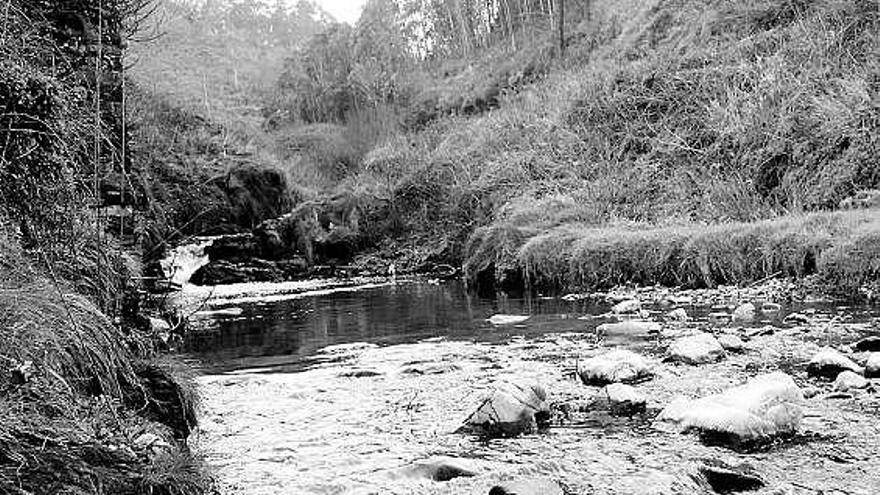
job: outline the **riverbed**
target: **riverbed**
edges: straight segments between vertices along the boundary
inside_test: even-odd
[[[693,473],[706,458],[753,465],[767,485],[756,493],[876,493],[880,480],[875,468],[880,433],[878,383],[850,394],[831,394],[831,384],[807,377],[803,366],[822,345],[838,346],[860,360],[848,346],[861,337],[880,333],[878,308],[840,305],[822,301],[791,303],[780,300],[781,309],[760,314],[748,325],[710,323],[708,314],[727,311],[745,299],[761,304],[777,297],[777,291],[728,289],[681,293],[650,289],[599,297],[476,297],[458,283],[420,280],[359,280],[223,287],[191,294],[189,299],[202,301],[192,313],[195,329],[184,344],[187,357],[199,370],[205,405],[195,446],[205,454],[226,494],[280,494],[395,493],[487,494],[492,486],[507,480],[548,479],[572,493],[708,493]],[[455,431],[498,381],[536,380],[545,386],[555,411],[564,411],[587,400],[600,389],[581,384],[574,372],[578,361],[619,346],[637,351],[653,360],[656,377],[635,386],[649,397],[647,413],[623,418],[592,411],[556,416],[548,431],[489,441]],[[791,374],[802,388],[816,391],[804,405],[805,417],[797,436],[756,451],[738,452],[725,447],[704,445],[695,435],[663,432],[653,426],[654,414],[678,396],[699,397],[739,384],[759,373],[780,369]],[[735,334],[746,340],[744,350],[715,363],[693,366],[662,361],[669,340],[695,329]],[[601,336],[593,331],[598,325],[625,317],[608,314],[614,300],[629,297],[645,301],[643,318],[661,323],[661,333],[649,336]],[[463,464],[477,475],[436,482],[413,471],[412,466],[439,459]],[[519,324],[493,325],[486,319],[497,314],[529,316]],[[675,322],[665,316],[672,307],[684,308],[691,319]],[[798,324],[783,323],[784,316],[796,310],[806,317]]]

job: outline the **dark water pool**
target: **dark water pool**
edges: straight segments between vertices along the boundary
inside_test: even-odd
[[[556,298],[496,296],[492,298],[479,297],[466,291],[462,283],[431,284],[422,282],[402,282],[397,284],[354,291],[342,291],[269,303],[248,303],[236,306],[241,314],[214,313],[202,328],[188,337],[185,349],[206,372],[220,372],[246,368],[264,368],[268,371],[294,371],[306,364],[304,360],[323,347],[352,342],[368,342],[382,345],[408,343],[435,337],[493,342],[505,341],[514,336],[537,336],[549,333],[590,331],[597,325],[608,320],[603,318],[579,319],[585,315],[599,315],[608,311],[611,305],[583,302],[569,302]],[[486,320],[494,314],[531,315],[527,321],[513,325],[493,325]]]

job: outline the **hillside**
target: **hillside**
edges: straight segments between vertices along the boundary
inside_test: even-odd
[[[388,260],[408,257],[411,268],[428,261],[465,262],[471,277],[504,278],[531,266],[532,278],[562,280],[563,289],[583,285],[570,277],[544,271],[526,242],[560,228],[585,232],[566,236],[569,244],[606,226],[621,231],[649,231],[661,227],[699,229],[701,225],[748,222],[836,209],[843,199],[880,185],[878,83],[880,45],[876,4],[863,0],[767,1],[655,1],[643,2],[593,1],[586,10],[569,9],[565,54],[561,58],[546,16],[467,51],[452,43],[407,71],[382,70],[409,75],[390,94],[351,88],[321,108],[339,108],[316,119],[303,102],[293,102],[300,115],[291,119],[295,134],[309,129],[329,142],[331,132],[340,144],[330,147],[335,154],[364,133],[364,122],[384,122],[373,145],[347,164],[332,193],[366,209],[357,218],[375,218],[378,223],[360,222],[352,242],[356,247],[385,246],[377,255]],[[604,279],[604,283],[665,281],[624,271]],[[769,265],[746,276],[711,280],[740,283],[779,271]],[[875,280],[876,267],[860,275],[860,280]],[[577,271],[575,256],[560,261]],[[308,94],[308,85],[299,83],[297,95]],[[872,224],[856,236],[876,234]],[[385,117],[363,119],[365,112]],[[703,277],[696,284],[715,283]]]

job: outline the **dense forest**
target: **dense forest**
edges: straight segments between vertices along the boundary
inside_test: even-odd
[[[340,24],[311,2],[140,0],[6,1],[0,32],[0,270],[0,492],[39,493],[42,487],[65,493],[204,493],[211,483],[187,445],[196,399],[180,367],[162,356],[161,331],[150,318],[163,310],[141,297],[149,282],[160,276],[157,261],[168,248],[195,235],[241,233],[250,240],[233,258],[262,258],[260,278],[280,280],[283,261],[300,257],[309,265],[352,265],[366,273],[431,271],[440,266],[460,267],[468,281],[482,287],[554,290],[591,289],[629,283],[700,287],[751,282],[779,275],[806,278],[823,290],[852,297],[872,297],[880,274],[880,219],[876,213],[880,177],[880,15],[874,0],[369,0],[356,25]]]

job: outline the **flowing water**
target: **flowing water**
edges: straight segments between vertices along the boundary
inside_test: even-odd
[[[694,436],[664,433],[651,428],[651,414],[678,396],[699,397],[740,383],[762,370],[782,368],[794,373],[800,385],[829,387],[807,381],[802,365],[820,345],[845,343],[877,330],[877,308],[850,308],[819,304],[760,316],[752,329],[774,328],[755,333],[745,352],[710,365],[690,366],[659,363],[670,335],[691,328],[706,328],[709,307],[686,306],[695,319],[687,323],[663,322],[663,310],[651,307],[648,317],[663,323],[663,335],[599,339],[592,329],[615,318],[607,314],[610,305],[548,298],[475,297],[457,283],[438,284],[421,281],[358,280],[332,283],[246,284],[208,289],[190,289],[189,300],[203,300],[193,315],[197,328],[185,342],[187,357],[200,369],[205,406],[198,442],[228,493],[265,494],[403,493],[486,494],[493,485],[504,480],[543,477],[562,483],[571,493],[698,493],[707,489],[691,477],[698,462],[705,458],[746,461],[758,468],[771,488],[788,493],[834,493],[874,493],[880,482],[873,465],[880,436],[877,394],[870,391],[853,398],[810,400],[800,440],[748,455],[701,444]],[[583,402],[598,391],[573,379],[577,360],[620,345],[657,358],[657,377],[638,386],[649,398],[649,414],[625,419],[594,413],[556,423],[545,433],[488,441],[454,432],[498,380],[537,380],[544,384],[554,405]],[[477,476],[442,482],[427,479],[408,467],[439,458],[453,458],[476,472]],[[781,316],[795,309],[808,311],[812,323],[794,329],[780,325]],[[486,320],[494,314],[529,315],[519,324],[495,326]]]

